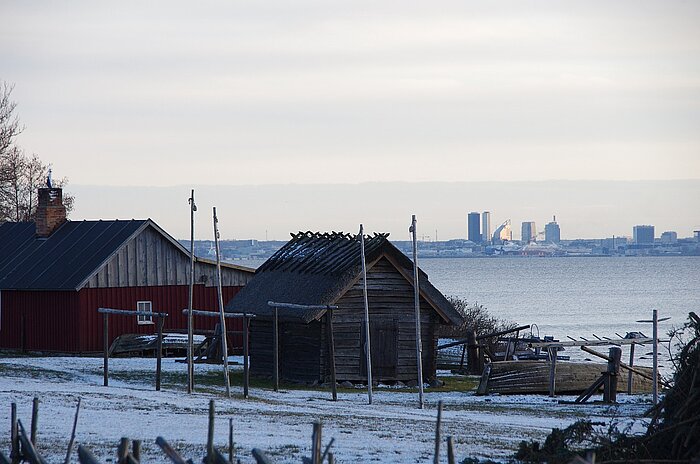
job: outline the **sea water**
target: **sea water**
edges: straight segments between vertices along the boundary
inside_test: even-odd
[[[493,316],[522,325],[533,324],[535,335],[551,335],[560,340],[568,340],[567,336],[595,340],[596,336],[614,338],[635,330],[652,337],[652,324],[636,322],[640,320],[650,320],[654,309],[658,310],[658,318],[671,318],[659,323],[659,337],[665,339],[669,330],[686,322],[690,311],[700,314],[700,257],[580,257],[542,258],[500,257],[494,258],[450,259],[426,258],[419,261],[419,265],[429,276],[430,281],[445,294],[483,305]],[[636,351],[641,357],[639,365],[650,365],[651,344]],[[667,343],[660,347],[664,371],[669,371]],[[576,359],[589,356],[576,349],[569,348],[566,352]],[[599,347],[597,351],[606,352],[607,348]]]
[[[671,318],[659,323],[659,335],[662,339],[673,326],[680,326],[687,320],[689,310],[700,314],[700,257],[499,257],[495,258],[419,258],[419,266],[428,274],[430,282],[447,296],[454,296],[475,304],[483,305],[492,316],[521,325],[533,324],[532,328],[535,335],[551,335],[560,340],[568,340],[567,336],[595,340],[596,336],[613,338],[634,331],[652,337],[652,324],[635,321],[652,319],[652,309],[658,310],[658,318]],[[648,345],[636,351],[640,354],[639,365],[650,365],[650,356],[645,354],[652,348]],[[568,349],[566,353],[574,358],[589,357],[577,349]],[[659,350],[665,360],[664,371],[669,368],[665,345]],[[250,261],[240,263],[256,268],[263,261]],[[607,352],[602,346],[598,351]]]

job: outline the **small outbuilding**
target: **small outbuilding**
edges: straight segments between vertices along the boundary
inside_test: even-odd
[[[301,382],[327,381],[330,377],[327,319],[331,314],[335,352],[336,375],[337,381],[364,382],[367,375],[365,351],[364,308],[361,251],[358,236],[340,233],[299,232],[257,270],[254,277],[226,306],[227,311],[255,314],[251,322],[250,366],[252,375],[271,376],[273,368],[273,312],[267,301],[308,305],[334,305],[339,308],[332,311],[278,309],[280,378],[288,381]],[[372,371],[372,379],[380,382],[413,381],[417,378],[415,312],[412,262],[387,239],[388,234],[376,234],[365,239]],[[447,299],[430,283],[426,274],[419,270],[419,278],[424,380],[434,378],[436,370],[437,329],[440,324],[461,324],[462,318]]]
[[[169,313],[163,327],[167,332],[187,331],[187,318],[181,311],[189,305],[190,253],[151,219],[132,220],[67,221],[60,188],[39,188],[39,205],[35,222],[0,223],[0,349],[9,349],[75,353],[98,352],[103,346],[103,318],[96,310],[101,307]],[[217,311],[216,264],[208,260],[195,258],[194,308]],[[109,323],[109,343],[121,334],[154,334],[155,320],[148,316],[114,316]],[[222,283],[224,299],[232,298],[253,276],[253,269],[222,263]],[[212,331],[217,319],[208,317],[195,317],[195,331]],[[233,331],[242,329],[241,321],[235,319],[229,329]]]

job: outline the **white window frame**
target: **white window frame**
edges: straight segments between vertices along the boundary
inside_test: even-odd
[[[152,301],[137,301],[136,308],[137,311],[143,311],[152,312]],[[152,316],[137,315],[137,322],[139,325],[154,324]]]

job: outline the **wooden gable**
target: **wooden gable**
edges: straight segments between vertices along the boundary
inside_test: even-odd
[[[143,287],[150,286],[188,285],[190,278],[190,256],[172,239],[152,224],[148,224],[127,241],[84,282],[83,288]],[[222,286],[244,286],[254,275],[253,271],[233,266],[222,264]],[[210,262],[198,258],[195,264],[195,283],[210,286],[216,286],[216,266]]]

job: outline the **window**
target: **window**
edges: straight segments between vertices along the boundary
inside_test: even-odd
[[[150,314],[152,311],[152,305],[151,301],[137,301],[137,311],[149,312]],[[138,324],[153,324],[152,316],[148,315],[137,315]]]

